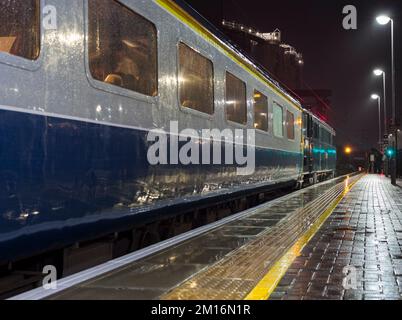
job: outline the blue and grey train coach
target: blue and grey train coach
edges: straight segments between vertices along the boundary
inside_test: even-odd
[[[0,266],[16,261],[121,231],[156,213],[163,215],[165,209],[201,201],[213,202],[215,198],[285,182],[297,184],[306,176],[318,180],[317,174],[334,172],[333,130],[311,114],[248,58],[170,0],[0,0]],[[167,131],[167,142],[177,140],[171,129],[171,121],[176,121],[179,131],[190,128],[198,132],[205,129],[255,131],[255,172],[248,175],[238,175],[236,164],[214,164],[204,165],[176,163],[151,165],[147,156],[151,143],[147,136],[152,129]]]

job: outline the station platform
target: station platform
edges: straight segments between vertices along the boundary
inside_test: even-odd
[[[315,275],[308,262],[316,262],[316,268],[327,268],[334,271],[330,263],[335,263],[336,251],[332,259],[320,264],[324,254],[332,252],[328,248],[340,250],[343,241],[352,241],[350,232],[356,232],[356,240],[364,241],[367,232],[374,230],[375,242],[385,237],[385,231],[376,228],[375,211],[370,207],[381,208],[381,223],[391,225],[394,231],[393,246],[397,245],[400,220],[397,196],[399,189],[388,188],[385,178],[361,175],[353,175],[339,178],[300,190],[270,202],[150,247],[58,281],[57,289],[49,290],[39,288],[12,298],[11,300],[114,300],[150,300],[254,300],[304,298],[301,288],[306,285],[306,292],[311,292],[311,281],[322,278]],[[335,222],[345,240],[336,238],[334,243],[324,243],[332,240],[325,236],[326,226]],[[349,247],[359,249],[357,257],[351,250],[350,257],[354,263],[360,259],[365,247],[348,243]],[[321,283],[328,296],[333,294],[332,288]],[[316,251],[321,253],[320,259],[309,260]],[[358,233],[355,224],[364,227],[364,233]],[[307,281],[306,272],[312,273],[308,283],[298,281]],[[393,247],[392,254],[398,254],[397,249]],[[376,192],[375,198],[370,197],[372,192]],[[360,214],[364,220],[360,225]],[[355,226],[347,226],[348,221]],[[376,249],[373,242],[370,248]]]
[[[292,264],[269,299],[280,300],[396,300],[402,299],[402,181],[398,181],[399,186],[392,186],[389,179],[376,175],[365,175],[355,186],[335,209],[333,213]]]

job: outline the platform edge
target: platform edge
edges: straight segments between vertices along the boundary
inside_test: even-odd
[[[321,228],[325,222],[332,214],[335,209],[345,197],[364,175],[362,175],[351,184],[346,186],[342,194],[335,199],[331,204],[311,226],[295,243],[280,259],[275,262],[268,272],[252,291],[248,294],[244,300],[268,300],[294,261],[301,253],[303,249],[311,240]]]

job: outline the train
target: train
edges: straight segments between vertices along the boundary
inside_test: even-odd
[[[79,247],[79,243],[110,235],[118,237],[121,232],[132,238],[131,227],[152,219],[161,219],[166,213],[210,203],[254,190],[274,189],[285,183],[300,187],[306,183],[315,183],[334,176],[336,168],[335,130],[308,111],[262,68],[198,17],[171,0],[52,0],[5,0],[0,3],[0,186],[0,265],[9,267],[22,260],[67,248]],[[170,131],[172,120],[177,124],[179,133],[189,128],[196,132],[206,129],[231,130],[235,132],[254,131],[255,170],[251,174],[239,175],[237,163],[184,164],[180,162],[151,164],[147,156],[153,142],[148,139],[152,130],[162,130],[167,133],[167,142],[176,141],[181,148],[186,142]]]

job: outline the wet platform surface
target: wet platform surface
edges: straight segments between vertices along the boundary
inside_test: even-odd
[[[137,299],[244,299],[280,256],[293,245],[296,240],[324,210],[328,203],[344,192],[346,187],[343,178],[305,189],[254,209],[241,218],[162,252],[82,283],[48,298],[53,300],[118,299],[132,300]]]
[[[399,181],[399,186],[392,186],[389,179],[375,175],[367,175],[361,179],[345,197],[322,227],[303,250],[300,256],[294,261],[270,298],[274,300],[324,300],[328,299],[337,300],[402,300],[402,181]]]

